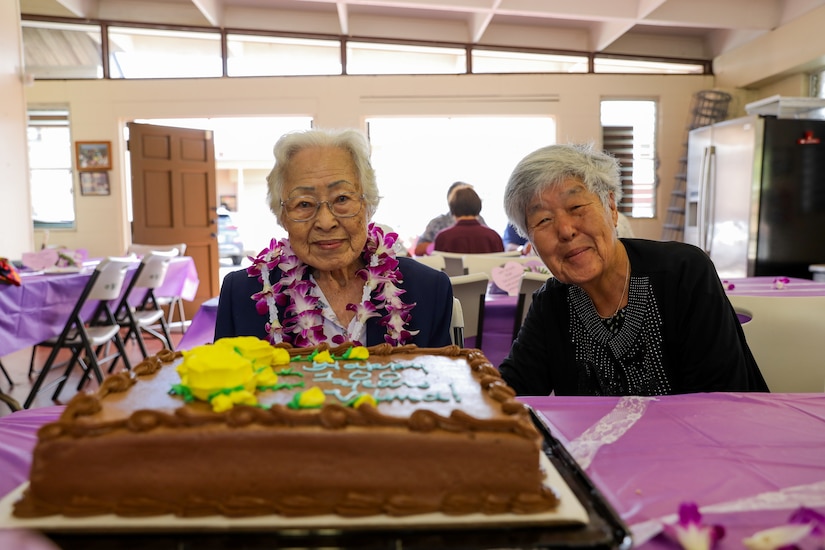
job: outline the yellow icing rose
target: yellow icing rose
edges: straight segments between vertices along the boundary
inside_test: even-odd
[[[352,360],[365,360],[369,358],[369,353],[366,347],[362,346],[355,346],[349,351],[348,358]]]
[[[254,363],[258,365],[267,365],[271,364],[275,349],[270,343],[253,336],[239,336],[241,337],[221,338],[213,345],[221,347],[228,347]]]
[[[353,402],[352,406],[357,409],[359,407],[364,404],[368,404],[374,407],[377,407],[377,402],[373,396],[368,394],[362,394]]]
[[[277,374],[273,371],[271,366],[267,366],[259,369],[255,374],[255,385],[258,387],[274,386],[278,382],[278,378]]]
[[[325,402],[325,396],[322,390],[319,387],[315,386],[301,393],[298,402],[299,407],[304,408],[314,408],[319,407]]]
[[[313,363],[333,363],[335,362],[328,350],[326,350],[316,354],[313,358]]]
[[[276,348],[272,347],[273,353],[271,364],[273,366],[281,366],[290,364],[290,358],[288,351],[282,348]]]
[[[225,346],[204,345],[183,352],[184,360],[177,368],[182,384],[188,387],[192,394],[198,399],[207,401],[209,396],[221,390],[242,387],[248,391],[254,391],[255,385],[255,380],[252,362],[235,352],[232,348]]]
[[[226,411],[233,408],[235,404],[240,404],[253,406],[257,404],[257,397],[252,393],[245,390],[238,391],[235,391],[228,394],[224,393],[220,393],[216,395],[211,399],[210,404],[212,405],[213,411],[218,413]]]

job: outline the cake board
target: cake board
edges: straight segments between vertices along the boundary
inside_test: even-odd
[[[582,470],[534,412],[530,410],[532,420],[544,438],[542,464],[547,474],[545,483],[556,490],[560,498],[560,509],[550,512],[526,515],[513,514],[448,516],[438,513],[401,517],[375,516],[360,518],[345,518],[333,515],[295,518],[268,516],[245,518],[206,517],[202,518],[178,518],[170,515],[141,518],[124,518],[112,515],[78,518],[56,516],[28,519],[15,518],[11,513],[13,505],[25,488],[25,483],[0,501],[0,528],[20,528],[42,531],[62,549],[131,548],[151,548],[159,550],[186,548],[210,550],[224,549],[305,548],[444,548],[609,548],[630,549],[631,543],[629,531]]]

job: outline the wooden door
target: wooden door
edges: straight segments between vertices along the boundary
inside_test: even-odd
[[[133,243],[161,244],[187,243],[186,255],[191,256],[197,268],[200,282],[196,298],[193,302],[184,302],[187,319],[191,319],[203,301],[218,295],[219,289],[219,263],[217,239],[217,197],[213,135],[212,131],[129,123],[129,149],[131,165],[133,215],[132,238]]]

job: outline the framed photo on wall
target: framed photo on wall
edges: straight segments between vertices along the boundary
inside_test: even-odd
[[[77,169],[81,171],[86,170],[107,170],[111,169],[111,141],[78,141],[76,144]]]
[[[81,195],[110,195],[110,185],[108,172],[102,171],[85,171],[79,173],[80,179]]]

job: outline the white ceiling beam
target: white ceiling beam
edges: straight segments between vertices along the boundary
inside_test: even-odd
[[[611,21],[596,24],[591,34],[591,49],[597,53],[604,50],[629,31],[635,26],[635,21]]]
[[[470,31],[471,43],[478,43],[481,39],[489,26],[494,16],[495,11],[501,4],[502,0],[494,0],[493,4],[489,10],[480,12],[475,12],[471,15],[470,24]]]
[[[224,27],[224,8],[222,0],[192,0],[194,5],[212,26],[217,27]]]
[[[58,0],[58,3],[78,17],[85,18],[96,18],[98,14],[99,4],[99,0]]]
[[[338,15],[340,30],[342,35],[349,35],[349,19],[347,1],[340,1],[336,2],[336,6]]]

